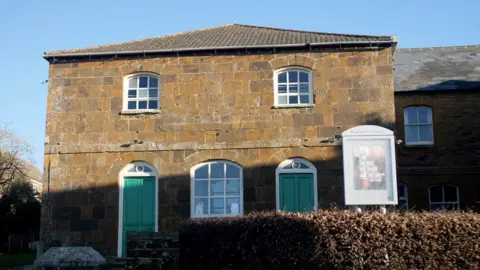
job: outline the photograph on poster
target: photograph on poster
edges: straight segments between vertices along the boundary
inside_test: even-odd
[[[364,145],[358,145],[353,149],[354,165],[354,190],[384,190],[387,188],[386,177],[386,150],[384,146],[378,145],[374,146]]]

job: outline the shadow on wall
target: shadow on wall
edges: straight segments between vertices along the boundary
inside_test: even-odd
[[[111,168],[114,164],[106,164],[103,171],[96,168],[91,170],[87,168],[85,178],[90,177],[97,180],[94,184],[79,189],[79,184],[64,184],[61,190],[55,192],[51,190],[52,183],[57,186],[60,180],[53,176],[51,164],[47,161],[45,170],[45,179],[46,185],[43,198],[41,238],[46,242],[47,247],[61,245],[82,246],[89,245],[104,254],[111,255],[117,255],[119,207],[120,209],[118,185],[100,185],[102,177],[112,177],[118,175],[119,169],[111,172],[106,168]],[[185,161],[185,151],[172,151],[170,156],[183,155],[183,160],[168,160],[173,164],[184,163],[185,167],[190,168],[200,163],[220,159],[236,162],[243,168],[243,209],[245,214],[255,211],[276,210],[276,169],[281,162],[290,158],[303,158],[311,162],[317,170],[317,191],[319,208],[328,208],[333,206],[344,207],[343,176],[341,147],[338,143],[319,147],[305,147],[270,149],[264,150],[269,155],[264,155],[263,149],[246,149],[234,150],[247,153],[245,159],[241,162],[222,157],[226,157],[222,153],[229,150],[212,151],[211,157],[191,164]],[[158,187],[158,231],[176,232],[181,221],[188,219],[191,215],[191,182],[190,171],[186,169],[182,173],[170,172],[166,173],[157,168],[159,175],[157,183]],[[392,129],[393,123],[383,124],[381,117],[373,114],[366,114],[364,123],[384,126]],[[65,164],[66,167],[73,168],[77,164]],[[161,152],[150,152],[149,155],[159,155]],[[82,179],[82,177],[72,175],[72,179]],[[340,127],[338,135],[343,131]],[[152,164],[150,160],[143,160]],[[70,176],[64,175],[64,179]],[[125,161],[132,162],[137,160]]]

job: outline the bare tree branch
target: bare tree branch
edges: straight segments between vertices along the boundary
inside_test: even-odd
[[[28,159],[33,150],[32,146],[22,139],[16,136],[6,123],[0,123],[0,197],[10,189],[12,183],[16,181],[25,180],[27,176],[26,165],[26,159]]]

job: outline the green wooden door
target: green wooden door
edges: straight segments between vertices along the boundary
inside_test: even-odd
[[[122,255],[126,256],[126,236],[127,232],[151,232],[155,231],[155,177],[126,177],[124,180],[123,213],[123,226],[122,249]]]
[[[313,174],[280,174],[279,185],[279,200],[280,210],[287,212],[306,212],[314,210],[314,183]]]

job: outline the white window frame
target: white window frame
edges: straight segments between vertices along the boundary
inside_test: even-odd
[[[122,112],[126,113],[130,113],[135,112],[139,113],[158,112],[160,109],[160,93],[161,95],[160,86],[161,84],[160,77],[158,74],[150,72],[142,72],[140,73],[135,73],[125,76],[123,82],[123,101]],[[129,83],[130,79],[136,77],[140,77],[143,76],[154,77],[158,80],[157,93],[157,98],[128,98]],[[138,105],[136,109],[128,109],[128,101],[134,101],[144,100],[148,101],[157,99],[158,105],[157,109],[138,109]],[[139,87],[137,87],[137,97],[138,95],[138,91]],[[149,90],[147,87],[147,93]]]
[[[429,194],[429,207],[430,211],[434,211],[436,210],[432,210],[432,204],[436,205],[441,204],[443,207],[443,209],[445,205],[452,205],[456,204],[457,205],[456,210],[459,210],[460,208],[460,201],[459,190],[458,186],[449,184],[439,184],[439,185],[435,185],[429,186],[428,190]],[[445,199],[445,195],[444,188],[447,187],[447,186],[456,188],[456,192],[457,200],[456,202],[446,202]],[[431,188],[437,187],[440,186],[442,189],[442,201],[440,202],[432,202],[431,199]]]
[[[400,201],[405,201],[405,209],[401,208],[398,209],[401,210],[408,210],[408,188],[406,184],[400,182],[399,181],[398,190],[403,189],[404,193],[404,196],[402,197],[398,196],[398,205],[400,205]]]
[[[409,106],[404,108],[404,122],[405,140],[405,144],[408,145],[433,145],[434,143],[433,117],[433,110],[431,107],[423,105],[415,105],[413,106]],[[410,143],[407,139],[407,126],[414,126],[418,128],[418,135],[420,139],[420,126],[429,126],[431,131],[432,136],[432,140],[430,141],[410,141]],[[426,108],[429,110],[428,119],[428,123],[418,123],[419,118],[418,111],[419,108]],[[409,110],[410,109],[415,109],[417,113],[417,123],[415,124],[410,124],[409,122],[407,110]]]
[[[226,160],[211,160],[213,161],[204,162],[196,165],[192,167],[190,171],[191,181],[191,217],[197,218],[210,217],[221,217],[238,216],[242,216],[244,212],[243,185],[243,167],[236,163]],[[237,196],[226,196],[228,195],[220,196],[210,196],[210,188],[212,180],[219,180],[210,178],[210,165],[208,168],[208,194],[207,198],[210,205],[210,199],[215,197],[220,198],[236,197],[240,197],[240,201],[239,210],[237,214],[211,214],[195,215],[195,198],[197,198],[195,195],[195,171],[199,168],[205,165],[216,164],[219,163],[226,165],[231,165],[239,169],[240,173],[240,194]],[[225,171],[223,181],[230,179],[226,177],[226,173]],[[227,205],[225,201],[224,206],[225,211],[227,206]],[[226,184],[224,184],[224,188],[226,189]]]
[[[312,76],[312,70],[303,67],[293,66],[282,68],[274,71],[274,107],[310,107],[314,105],[313,95]],[[283,94],[278,94],[278,74],[285,72],[290,71],[300,71],[308,73],[309,97],[309,102],[306,104],[300,104],[300,88],[297,93],[293,94],[288,93],[288,87],[289,83],[287,78],[287,83],[282,83],[282,85],[287,85],[287,93]],[[279,101],[279,96],[287,96],[287,103],[289,96],[298,96],[299,100],[299,104],[279,104],[278,99]]]
[[[290,158],[280,163],[276,169],[276,179],[275,177],[276,185],[276,210],[281,212],[280,203],[280,199],[279,195],[280,190],[279,183],[281,174],[296,174],[300,173],[313,174],[313,182],[314,204],[314,210],[318,210],[318,191],[317,169],[314,164],[307,160],[303,158]],[[298,163],[302,163],[308,166],[308,168],[300,168],[284,169],[284,167],[290,164],[294,163],[294,162]]]

